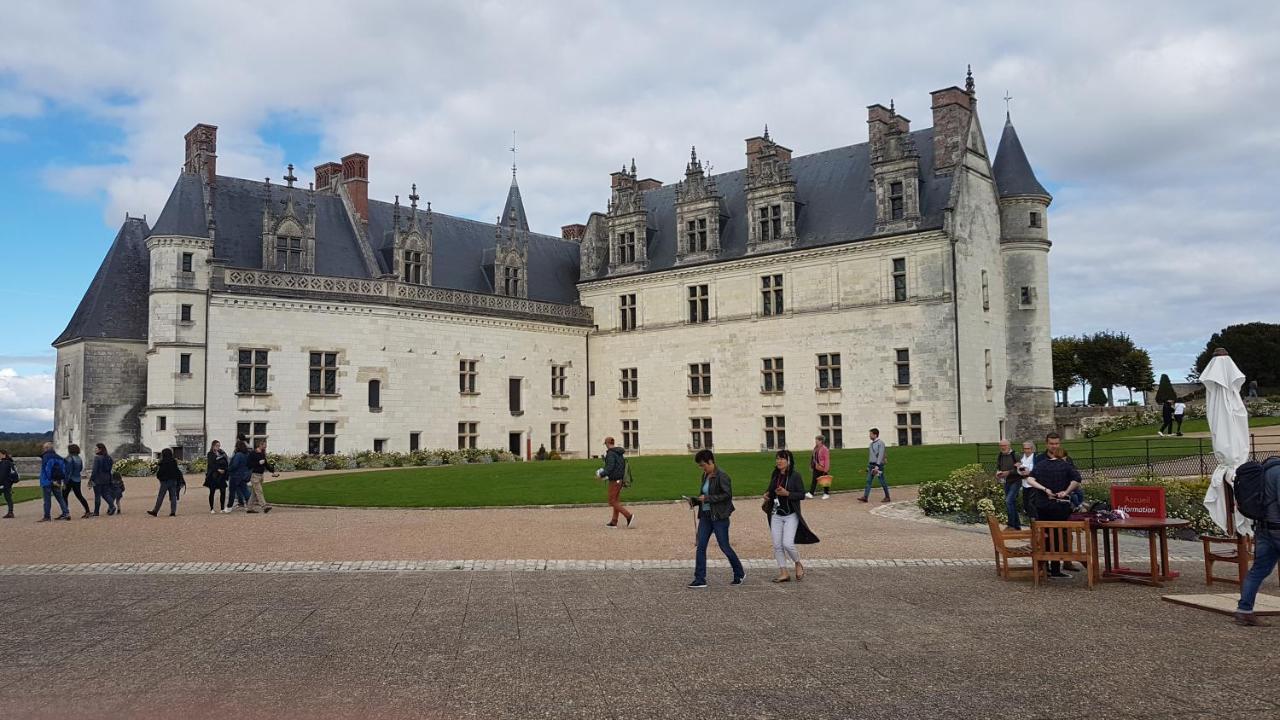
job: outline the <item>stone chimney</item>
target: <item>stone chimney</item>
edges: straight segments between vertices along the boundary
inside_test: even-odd
[[[961,162],[973,109],[973,95],[957,87],[953,86],[931,92],[933,120],[934,168],[936,172],[949,171]]]
[[[205,183],[214,184],[216,176],[216,149],[217,127],[206,124],[196,124],[185,136],[185,151],[184,172],[197,174],[201,175]]]
[[[368,166],[369,156],[359,153],[352,153],[341,159],[342,182],[347,191],[355,211],[366,224],[369,220],[368,185]]]
[[[791,150],[772,141],[766,128],[764,135],[746,139],[746,148],[747,168],[749,173],[755,173],[759,171],[759,166],[763,158],[775,156],[784,163],[789,163],[792,155]]]
[[[314,189],[317,191],[326,191],[332,189],[342,177],[342,165],[337,162],[329,162],[315,166],[315,176]]]
[[[579,223],[567,225],[561,227],[562,239],[577,242],[581,242],[585,235],[587,225]]]

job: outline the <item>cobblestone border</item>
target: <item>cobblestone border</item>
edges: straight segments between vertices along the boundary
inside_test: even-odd
[[[388,560],[341,561],[288,561],[257,563],[102,563],[66,564],[0,565],[0,576],[59,575],[158,575],[235,574],[380,573],[442,572],[447,571],[527,571],[660,570],[693,569],[693,560],[507,560],[444,560],[422,561]],[[828,559],[815,558],[804,562],[806,568],[908,568],[931,567],[990,567],[993,561],[988,559]],[[772,559],[743,559],[744,566],[753,569],[771,569],[777,566]],[[1171,561],[1185,562],[1200,561],[1198,557],[1172,556]],[[725,560],[708,560],[709,567],[729,567]]]

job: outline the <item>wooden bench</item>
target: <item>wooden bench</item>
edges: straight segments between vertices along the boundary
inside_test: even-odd
[[[997,517],[989,514],[987,518],[994,547],[997,576],[1008,580],[1011,572],[1026,572],[1032,570],[1032,567],[1010,567],[1009,558],[1030,558],[1032,549],[1030,544],[1031,534],[1029,530],[1014,530],[1006,528],[1002,528]],[[1009,545],[1014,540],[1017,544]]]

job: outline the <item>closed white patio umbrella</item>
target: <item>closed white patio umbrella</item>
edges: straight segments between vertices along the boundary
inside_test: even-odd
[[[1199,378],[1206,388],[1206,414],[1212,437],[1212,443],[1218,464],[1211,477],[1204,503],[1215,523],[1227,533],[1233,531],[1228,519],[1228,501],[1226,484],[1234,481],[1236,468],[1249,459],[1250,441],[1247,409],[1240,394],[1245,377],[1224,349],[1217,349]],[[1236,509],[1234,515],[1234,531],[1243,535],[1252,535],[1252,523]]]

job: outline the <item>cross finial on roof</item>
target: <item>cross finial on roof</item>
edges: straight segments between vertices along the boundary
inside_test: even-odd
[[[973,95],[975,91],[975,84],[972,72],[971,64],[967,64],[967,70],[965,87],[966,91],[969,95]]]
[[[1013,98],[1007,89],[1005,95],[1003,98],[1006,103],[1006,122],[1010,122],[1010,102]]]
[[[294,175],[294,166],[291,162],[287,167],[288,174],[283,178],[286,181],[289,188],[292,188],[294,183],[297,179]]]
[[[513,183],[515,179],[517,167],[516,160],[517,149],[516,138],[516,131],[513,129],[512,134],[513,138],[510,150],[512,154],[512,167]]]
[[[409,195],[409,199],[411,203],[411,207],[416,211],[418,201],[420,198],[416,190],[416,183],[411,185],[411,194]]]

